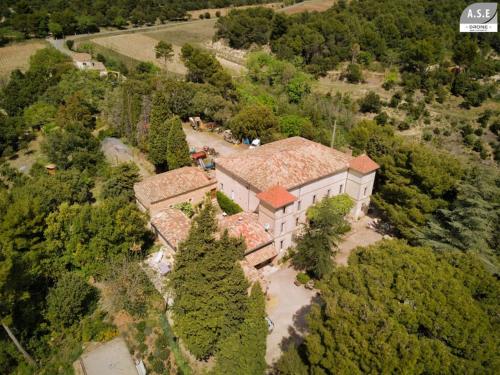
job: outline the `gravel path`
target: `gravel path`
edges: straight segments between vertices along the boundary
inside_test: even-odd
[[[134,162],[138,166],[140,175],[143,177],[147,177],[154,174],[154,167],[146,158],[142,153],[123,143],[119,138],[107,137],[101,142],[101,148],[107,159],[112,165],[116,165],[122,163]]]

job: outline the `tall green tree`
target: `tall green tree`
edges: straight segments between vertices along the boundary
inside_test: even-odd
[[[249,298],[247,311],[245,315],[245,319],[237,331],[221,343],[220,348],[216,355],[216,365],[213,373],[217,375],[231,374],[252,375],[264,375],[266,368],[265,354],[266,352],[266,339],[268,332],[267,324],[265,319],[266,315],[265,308],[265,297],[259,284],[255,283],[252,287],[251,293]]]
[[[167,62],[172,60],[172,59],[174,55],[172,44],[164,41],[160,41],[156,44],[155,49],[155,54],[156,58],[160,58],[163,59],[164,65],[166,69],[167,66]]]
[[[200,359],[205,359],[215,353],[222,341],[237,331],[244,318],[247,300],[247,283],[240,265],[236,262],[242,258],[244,251],[244,245],[241,239],[230,238],[225,232],[220,239],[216,239],[217,226],[214,208],[208,200],[204,207],[194,220],[187,239],[180,244],[176,256],[174,268],[170,277],[170,283],[174,296],[173,315],[175,323],[175,329],[191,353]]]
[[[295,267],[305,270],[319,279],[330,273],[333,268],[332,257],[342,235],[346,233],[351,227],[345,218],[353,206],[353,201],[345,194],[329,198],[327,196],[319,203],[309,208],[307,213],[308,221],[303,233],[298,237],[297,241],[296,250],[293,255],[292,262]]]
[[[148,157],[155,166],[158,171],[165,171],[167,168],[167,159],[168,141],[168,137],[170,129],[170,121],[165,121],[160,123],[155,121],[156,122],[151,122],[148,135],[149,143]]]
[[[182,167],[191,165],[191,160],[189,152],[189,148],[184,131],[183,130],[181,121],[179,117],[174,117],[168,121],[170,128],[167,141],[167,154],[166,156],[168,168],[170,170],[176,169]]]
[[[280,361],[278,368],[281,374],[303,373],[305,366],[308,373],[319,374],[407,373],[420,374],[496,373],[498,366],[498,355],[499,323],[494,313],[499,307],[500,283],[473,257],[461,254],[437,253],[428,248],[411,247],[402,241],[390,240],[365,248],[358,249],[349,259],[349,266],[336,269],[332,275],[321,283],[321,302],[314,305],[307,319],[309,332],[299,350],[302,355],[286,355]],[[290,364],[296,362],[301,357],[297,372]]]

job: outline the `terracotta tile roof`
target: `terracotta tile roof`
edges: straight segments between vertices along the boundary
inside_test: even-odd
[[[191,222],[179,209],[169,208],[155,214],[151,219],[151,224],[168,243],[175,249],[176,249],[180,242],[186,239],[190,230]]]
[[[275,186],[270,189],[257,194],[257,198],[262,201],[268,204],[275,209],[280,208],[289,204],[293,202],[298,198],[293,195],[287,191],[287,190],[280,186]]]
[[[184,167],[178,169],[163,173],[147,178],[140,182],[134,185],[134,191],[137,199],[144,205],[149,208],[149,205],[155,203],[213,184],[215,184],[215,180],[209,178],[205,172],[196,167]]]
[[[261,191],[265,191],[272,187],[278,185],[290,189],[329,175],[348,168],[349,161],[352,157],[339,151],[300,137],[290,138],[270,143],[257,148],[248,150],[225,157],[221,157],[216,160],[216,168],[220,168],[229,172]]]
[[[274,244],[271,244],[264,247],[249,254],[245,254],[245,259],[250,265],[254,267],[270,259],[275,257],[278,253],[277,249],[275,248]]]
[[[356,157],[352,159],[349,163],[349,168],[364,174],[372,172],[381,167],[365,154]]]
[[[237,237],[243,236],[247,248],[246,253],[250,252],[255,249],[265,245],[273,241],[273,236],[267,231],[265,229],[263,225],[259,223],[257,213],[242,212],[231,216],[227,216],[219,221],[219,228],[221,232],[227,229],[230,236]]]

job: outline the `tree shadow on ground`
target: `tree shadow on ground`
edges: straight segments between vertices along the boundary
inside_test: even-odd
[[[283,338],[280,345],[282,352],[286,351],[291,345],[298,346],[302,343],[304,334],[307,334],[308,329],[307,322],[307,317],[311,309],[313,304],[320,304],[321,299],[318,293],[311,299],[311,303],[302,307],[294,314],[293,319],[293,326],[288,326],[288,336]]]

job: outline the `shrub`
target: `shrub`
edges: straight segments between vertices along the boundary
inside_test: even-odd
[[[380,96],[371,90],[366,96],[359,101],[360,107],[360,111],[364,113],[368,112],[377,113],[380,111],[382,104],[380,100]]]
[[[221,15],[221,12],[220,11],[216,11],[215,14],[215,15],[218,19]]]
[[[229,215],[233,215],[237,213],[242,212],[243,210],[240,206],[222,192],[218,191],[216,195],[217,199],[217,201],[220,207],[225,213]]]
[[[204,18],[206,19],[210,19],[211,18],[211,14],[209,12],[205,12],[204,14]]]
[[[347,70],[346,74],[345,76],[348,82],[353,83],[358,83],[363,81],[363,77],[361,67],[357,64],[349,64]]]
[[[74,41],[72,40],[66,40],[66,45],[68,49],[72,50],[74,45]]]
[[[192,204],[188,202],[182,202],[175,205],[174,204],[174,208],[176,208],[183,212],[188,218],[192,218],[194,216],[195,212],[194,208]]]
[[[300,274],[299,272],[296,276],[297,281],[302,284],[305,284],[310,281],[310,278],[306,273],[302,272]]]
[[[95,308],[98,297],[98,292],[96,288],[90,285],[80,276],[74,273],[66,273],[60,278],[55,286],[49,292],[47,298],[47,307],[46,316],[52,325],[58,327],[68,327],[80,321],[83,316],[90,312]]]

